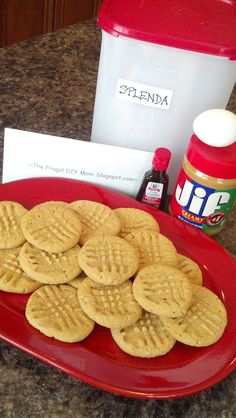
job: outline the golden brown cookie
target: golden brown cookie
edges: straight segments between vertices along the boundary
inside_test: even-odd
[[[203,280],[202,276],[202,272],[198,264],[188,257],[184,256],[185,255],[178,254],[177,259],[177,263],[176,267],[180,270],[185,274],[186,274],[188,278],[192,284],[201,285]]]
[[[82,308],[87,315],[96,322],[101,325],[108,328],[115,327],[124,327],[134,323],[141,317],[142,309],[134,298],[132,291],[132,284],[130,280],[128,280],[120,285],[116,286],[104,286],[99,284],[88,278],[80,284],[78,291],[78,297]]]
[[[28,277],[21,268],[20,266],[18,257],[20,252],[20,246],[19,248],[4,250],[0,250],[0,290],[7,292],[18,293],[30,293],[42,286],[40,283]]]
[[[139,270],[151,264],[164,264],[174,266],[177,264],[177,252],[174,245],[168,238],[161,234],[157,232],[149,230],[136,230],[125,237],[126,240],[138,250],[139,258]]]
[[[149,312],[159,315],[171,317],[179,317],[185,314],[191,302],[193,293],[192,286],[186,276],[182,272],[175,268],[170,266],[153,264],[153,265],[143,268],[137,275],[133,283],[133,289],[134,297],[143,308]]]
[[[166,354],[172,349],[176,341],[167,331],[157,315],[144,311],[143,312],[141,318],[133,324],[124,328],[112,328],[111,331],[112,337],[120,348],[127,353],[133,356],[145,358],[152,358]]]
[[[27,241],[37,248],[50,253],[58,253],[66,251],[74,246],[78,243],[81,231],[81,223],[78,214],[67,205],[55,203],[49,203],[51,204],[36,205],[21,218],[21,226],[25,237]]]
[[[118,208],[113,210],[118,216],[120,221],[121,227],[120,231],[119,236],[123,238],[128,234],[139,229],[144,230],[153,230],[159,233],[159,226],[157,221],[152,215],[145,211],[140,209],[132,208]]]
[[[15,248],[23,244],[26,240],[21,227],[21,217],[27,213],[27,209],[24,208],[20,203],[12,201],[0,201],[0,249],[6,249]]]
[[[80,341],[86,338],[92,331],[94,327],[94,322],[82,311],[77,295],[77,289],[74,288],[68,285],[44,285],[33,293],[27,302],[25,314],[29,323],[48,337],[52,337],[58,340],[70,343]]]
[[[45,284],[61,284],[66,283],[78,276],[81,271],[78,261],[78,257],[80,249],[79,245],[76,245],[72,248],[62,253],[49,253],[36,248],[27,242],[22,247],[19,256],[20,265],[27,275],[33,279]]]
[[[80,238],[80,243],[83,244],[90,238],[99,235],[118,235],[120,228],[120,222],[118,217],[111,208],[103,204],[94,201],[84,200],[79,200],[71,203],[70,207],[77,212],[81,221],[82,225],[82,230]]]
[[[208,289],[202,286],[192,285],[193,289],[193,296],[192,301],[185,315],[179,318],[173,318],[161,317],[161,320],[169,333],[177,340],[187,345],[199,347],[211,345],[219,340],[223,334],[227,323],[227,313],[224,305],[218,297],[218,296]]]
[[[139,261],[137,252],[134,247],[122,238],[114,236],[105,236],[101,237],[90,238],[81,249],[78,258],[81,269],[86,273],[88,277],[101,284],[106,285],[117,285],[122,283],[134,275],[138,268]]]

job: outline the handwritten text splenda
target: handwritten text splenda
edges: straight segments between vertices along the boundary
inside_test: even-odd
[[[148,106],[154,107],[159,109],[168,110],[170,106],[173,94],[173,91],[169,90],[138,83],[131,81],[123,79],[118,79],[116,91],[116,97],[120,99]]]

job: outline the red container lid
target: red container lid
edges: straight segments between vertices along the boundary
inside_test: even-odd
[[[224,147],[214,147],[204,143],[198,139],[198,137],[193,133],[188,148],[186,152],[186,156],[191,165],[196,169],[205,174],[211,177],[222,179],[236,179],[236,142],[228,146]]]
[[[236,0],[103,0],[98,17],[98,22],[101,28],[107,32],[115,36],[124,36],[135,39],[177,48],[226,57],[232,60],[236,60]]]

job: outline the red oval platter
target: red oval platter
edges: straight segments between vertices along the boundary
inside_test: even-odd
[[[70,344],[60,342],[45,336],[29,325],[25,319],[24,312],[28,296],[10,293],[0,292],[0,337],[25,352],[95,387],[114,393],[130,397],[149,399],[159,399],[178,398],[194,394],[206,389],[217,383],[234,371],[236,363],[236,311],[235,307],[236,291],[236,264],[232,257],[215,241],[200,231],[162,212],[142,204],[129,197],[107,189],[75,180],[55,178],[33,178],[14,181],[0,185],[0,200],[12,200],[20,202],[28,209],[41,202],[51,200],[63,200],[69,202],[80,199],[86,199],[104,203],[112,208],[123,207],[131,207],[138,208],[148,211],[157,219],[162,233],[172,240],[179,252],[190,257],[200,265],[203,273],[204,285],[214,291],[225,304],[228,314],[228,325],[221,339],[212,346],[201,348],[190,347],[179,343],[166,355],[155,359],[143,359],[133,357],[121,351],[112,340],[109,330],[97,325],[91,335],[82,342]]]

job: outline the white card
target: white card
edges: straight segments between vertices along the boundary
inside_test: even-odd
[[[130,196],[135,197],[142,182],[144,172],[151,167],[151,162],[153,157],[153,153],[125,148],[106,145],[42,134],[6,128],[4,135],[3,170],[3,183],[19,179],[37,177],[60,177],[80,180],[103,186],[121,192]]]

